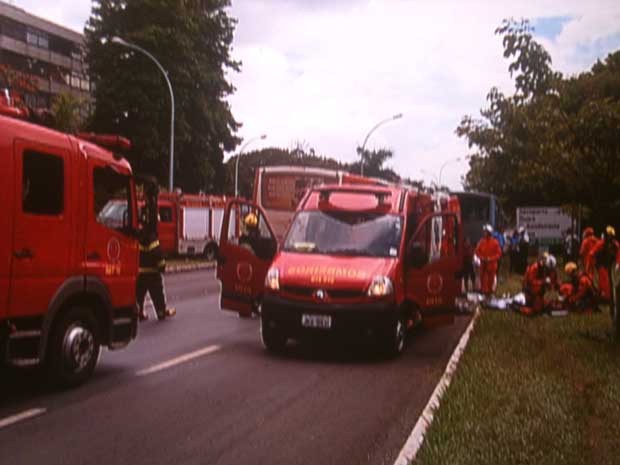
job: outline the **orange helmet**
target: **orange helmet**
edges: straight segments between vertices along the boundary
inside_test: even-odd
[[[565,273],[569,275],[570,275],[576,271],[577,269],[578,268],[576,263],[574,262],[567,262],[564,268]]]

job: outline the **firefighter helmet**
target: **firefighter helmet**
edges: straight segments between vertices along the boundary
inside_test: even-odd
[[[248,227],[253,228],[257,227],[258,223],[258,219],[256,215],[254,213],[250,213],[245,216],[244,220],[244,224]]]
[[[556,259],[553,255],[549,254],[546,254],[545,257],[545,263],[544,261],[545,266],[547,269],[551,269],[555,268],[557,264],[557,260]]]
[[[483,227],[483,231],[488,233],[491,234],[493,233],[493,227],[489,224],[485,224]]]
[[[577,269],[578,268],[576,263],[574,262],[569,262],[565,264],[564,270],[567,275],[570,275],[574,273]]]
[[[609,237],[615,237],[615,228],[611,226],[607,226],[605,230],[605,235]]]

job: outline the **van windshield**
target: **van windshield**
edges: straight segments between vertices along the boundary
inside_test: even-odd
[[[293,252],[303,253],[357,256],[396,257],[398,253],[402,230],[402,219],[398,216],[372,213],[354,212],[303,211],[297,214],[285,240],[283,250]]]

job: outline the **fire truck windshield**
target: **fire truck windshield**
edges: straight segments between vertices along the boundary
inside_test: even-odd
[[[399,216],[371,213],[344,211],[302,211],[295,217],[285,241],[283,250],[291,252],[356,256],[396,257],[398,254],[402,231],[402,220]]]

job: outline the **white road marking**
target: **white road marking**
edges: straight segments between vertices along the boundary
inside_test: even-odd
[[[155,373],[190,361],[199,357],[211,354],[219,350],[220,346],[216,345],[212,345],[180,356],[144,369],[136,372],[137,376],[143,376]]]
[[[426,434],[434,419],[434,415],[439,407],[441,399],[444,394],[448,389],[461,357],[466,348],[475,324],[480,314],[480,310],[478,308],[475,314],[467,328],[453,352],[444,372],[415,426],[393,465],[408,465],[414,462],[416,456],[423,443]]]
[[[48,410],[44,408],[34,408],[6,418],[0,420],[0,429],[4,428],[24,420],[37,416],[41,415]]]

